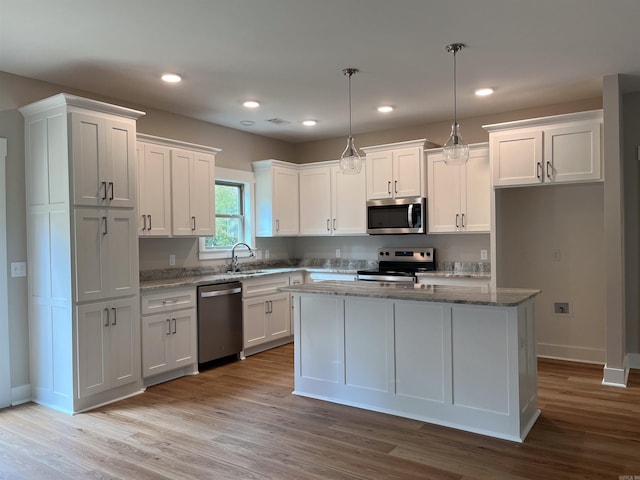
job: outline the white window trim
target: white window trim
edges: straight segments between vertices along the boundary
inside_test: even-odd
[[[255,244],[254,211],[255,201],[254,203],[255,181],[253,172],[249,171],[231,169],[220,167],[216,167],[215,172],[216,181],[226,181],[244,184],[245,226],[245,237],[244,241],[254,248]],[[231,248],[221,249],[215,251],[205,250],[205,237],[199,238],[199,260],[231,259]],[[239,258],[249,257],[249,251],[245,248],[241,248],[236,253]]]

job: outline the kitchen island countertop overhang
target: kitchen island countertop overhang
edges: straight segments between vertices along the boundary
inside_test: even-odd
[[[518,442],[523,442],[540,413],[537,404],[537,363],[535,343],[535,298],[539,290],[509,289],[491,289],[479,287],[442,287],[422,285],[397,285],[366,282],[346,282],[329,281],[280,288],[294,296],[294,394],[423,421]]]

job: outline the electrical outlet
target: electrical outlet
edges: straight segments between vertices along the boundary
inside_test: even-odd
[[[175,266],[175,263],[176,259],[174,254],[170,254],[169,257],[169,266]]]
[[[262,250],[255,250],[255,256],[256,260],[261,260],[262,258]]]
[[[341,251],[339,248],[335,250],[335,257],[337,258],[341,258]]]
[[[26,262],[12,262],[11,265],[11,277],[25,277],[26,275]]]
[[[554,313],[556,314],[569,315],[570,313],[570,306],[568,302],[555,302],[554,305]]]
[[[270,251],[267,249],[265,249],[264,253],[264,257],[265,259],[269,259],[270,257]]]
[[[481,250],[480,255],[481,260],[487,260],[488,258],[488,251],[486,250]]]

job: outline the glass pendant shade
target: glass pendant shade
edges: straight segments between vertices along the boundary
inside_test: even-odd
[[[353,143],[353,139],[350,135],[348,138],[347,145],[341,157],[340,162],[340,168],[343,174],[359,174],[361,170],[362,166],[362,160],[358,153]]]
[[[460,128],[458,123],[452,124],[451,133],[444,146],[443,147],[443,151],[444,161],[446,165],[463,165],[468,161],[469,155],[469,146],[464,141],[460,132]]]

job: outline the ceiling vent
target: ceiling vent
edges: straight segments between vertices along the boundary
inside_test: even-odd
[[[292,122],[279,118],[270,118],[272,119],[267,119],[266,121],[276,125],[287,125],[291,123]]]

